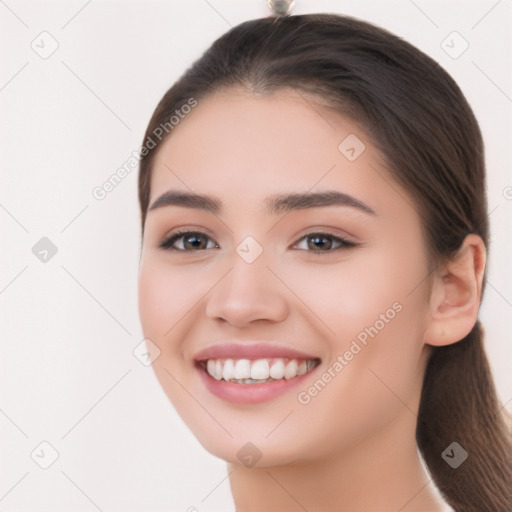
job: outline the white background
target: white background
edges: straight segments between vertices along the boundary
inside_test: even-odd
[[[139,219],[135,169],[102,202],[94,198],[91,190],[108,179],[139,147],[149,118],[162,95],[191,63],[221,34],[242,21],[269,15],[265,0],[237,1],[214,0],[113,2],[98,1],[32,2],[0,1],[0,47],[1,163],[0,212],[2,235],[0,270],[1,339],[0,352],[0,439],[1,446],[0,511],[187,511],[233,510],[224,462],[208,454],[183,425],[160,388],[150,368],[142,365],[131,352],[143,340],[138,319],[136,292],[139,242]],[[512,400],[511,343],[512,312],[511,241],[512,224],[511,117],[511,53],[512,6],[510,1],[343,1],[298,1],[292,13],[331,12],[350,14],[378,24],[410,41],[438,61],[459,83],[480,122],[486,144],[489,207],[492,232],[490,267],[481,318],[487,331],[489,356],[503,403]],[[60,46],[48,59],[41,59],[30,46],[43,30],[49,32]],[[49,442],[60,455],[45,471],[29,455],[43,441]],[[450,58],[440,44],[454,30],[470,44],[458,59]],[[43,237],[48,237],[59,250],[47,264],[37,260],[31,249]]]

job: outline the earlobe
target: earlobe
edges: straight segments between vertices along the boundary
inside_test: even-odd
[[[456,256],[442,266],[435,278],[432,287],[428,317],[428,323],[424,336],[424,342],[429,345],[440,346],[456,343],[464,338],[471,330],[476,322],[481,299],[481,294],[486,258],[486,250],[483,240],[477,234],[471,234],[466,236]]]

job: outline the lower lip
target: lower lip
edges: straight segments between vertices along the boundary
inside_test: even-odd
[[[197,367],[203,381],[210,392],[220,398],[233,403],[246,404],[255,404],[267,401],[283,394],[302,383],[308,377],[314,372],[319,365],[305,374],[288,379],[282,379],[271,382],[256,384],[238,384],[216,379],[212,377],[201,367]]]

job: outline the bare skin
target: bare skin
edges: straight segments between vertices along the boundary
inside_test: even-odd
[[[156,156],[152,175],[150,205],[169,189],[215,196],[223,203],[218,213],[177,205],[152,209],[147,214],[139,274],[139,309],[143,332],[162,352],[152,365],[158,380],[184,422],[209,452],[227,461],[234,501],[238,512],[274,511],[449,511],[421,464],[415,441],[416,418],[429,345],[452,344],[467,335],[477,319],[485,257],[483,242],[475,235],[468,235],[458,257],[431,274],[419,216],[411,197],[391,177],[379,152],[356,122],[319,106],[312,98],[289,90],[262,97],[242,90],[230,90],[205,98],[173,131]],[[193,360],[198,351],[225,340],[251,344],[256,340],[298,349],[320,358],[320,364],[299,386],[259,404],[232,403],[209,392]],[[374,210],[374,215],[348,205],[316,206],[273,215],[265,211],[265,199],[275,194],[321,192],[331,190],[348,194]],[[205,233],[203,250],[190,249],[183,237],[175,242],[175,250],[159,248],[159,243],[178,229]],[[247,236],[253,236],[264,252],[249,265],[235,250]],[[350,160],[338,145],[353,134],[366,146],[357,158]],[[249,441],[257,447],[260,457],[254,467],[246,467],[238,453]],[[372,325],[377,331],[353,356],[347,355],[353,341]],[[333,236],[314,246],[306,235],[327,231]],[[325,374],[326,385],[317,393],[308,391]],[[350,241],[355,247],[339,246],[336,237]],[[345,359],[341,371],[334,368],[339,356]]]

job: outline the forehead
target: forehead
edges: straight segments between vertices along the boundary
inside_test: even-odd
[[[331,161],[339,156],[339,144],[350,135],[357,136],[374,155],[378,156],[360,126],[355,122],[326,106],[319,103],[320,99],[292,89],[281,89],[265,95],[234,88],[216,92],[199,101],[197,106],[175,126],[160,150],[159,156],[167,157],[169,152],[179,153],[195,148],[194,153],[187,155],[188,159],[203,158],[207,151],[218,157],[223,156],[226,161],[239,159],[239,165],[255,162],[282,161],[300,161],[305,158],[307,163],[320,165],[324,162]],[[212,153],[212,147],[219,150]]]

